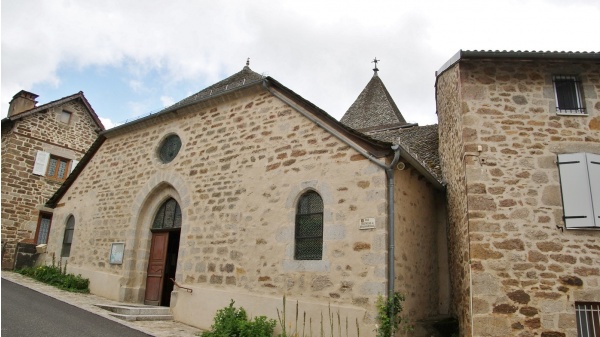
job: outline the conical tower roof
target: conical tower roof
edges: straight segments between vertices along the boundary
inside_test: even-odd
[[[392,98],[381,79],[377,73],[376,67],[374,75],[355,101],[347,111],[340,121],[347,126],[357,130],[395,124],[406,124],[405,120]]]

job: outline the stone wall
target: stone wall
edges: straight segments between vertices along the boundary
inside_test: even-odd
[[[462,145],[464,168],[444,165],[448,175],[466,174],[468,209],[467,227],[469,231],[472,291],[473,336],[576,336],[574,301],[600,301],[600,231],[564,229],[559,177],[556,162],[557,154],[576,152],[600,153],[600,69],[598,63],[556,62],[546,61],[526,62],[462,60],[438,79],[438,103],[454,98],[454,92],[439,89],[457,79],[460,104],[456,109],[439,109],[441,129],[458,129]],[[556,115],[552,79],[553,74],[578,74],[582,81],[587,115],[579,116]],[[440,144],[452,142],[460,146],[460,142],[441,132]],[[453,111],[456,117],[444,116]],[[461,193],[449,189],[449,193]]]
[[[263,314],[275,318],[283,295],[305,307],[319,308],[326,314],[328,304],[351,315],[350,326],[359,318],[362,335],[370,335],[374,326],[374,304],[379,294],[386,294],[386,209],[386,186],[385,171],[263,89],[239,93],[237,98],[203,106],[188,107],[183,111],[132,126],[125,131],[109,133],[106,141],[55,209],[54,228],[48,250],[59,250],[62,238],[60,228],[64,228],[67,216],[73,214],[76,220],[74,241],[68,265],[70,269],[91,278],[91,290],[119,300],[138,302],[143,301],[150,235],[150,224],[159,205],[168,197],[174,197],[181,204],[183,219],[176,278],[180,284],[195,289],[193,294],[177,293],[174,309],[177,319],[202,328],[210,327],[213,312],[228,304],[230,299],[253,299],[254,315]],[[324,200],[324,251],[322,261],[298,261],[293,258],[295,209],[299,196],[306,190],[316,190]],[[161,140],[174,132],[182,138],[182,147],[176,159],[167,164],[160,163],[156,153]],[[112,242],[126,242],[124,265],[110,265],[107,259]],[[376,229],[358,230],[362,218],[376,218]],[[316,327],[322,313],[316,309],[308,313]],[[207,301],[213,293],[221,293],[219,299]],[[206,312],[206,317],[190,313]]]
[[[450,301],[449,288],[445,199],[442,192],[438,191],[420,174],[407,163],[404,170],[395,170],[395,261],[395,289],[405,296],[406,300],[402,314],[414,328],[407,336],[437,336],[436,331],[426,331],[430,328],[426,322],[433,321],[448,314]]]
[[[462,158],[464,153],[461,127],[463,122],[462,108],[460,95],[459,76],[458,68],[454,67],[445,72],[437,81],[436,86],[437,95],[436,100],[439,124],[438,128],[440,143],[439,153],[441,165],[446,186],[448,217],[448,252],[449,256],[451,288],[451,313],[458,318],[462,336],[470,336],[471,328],[470,293],[470,265],[467,216],[467,204],[464,166]]]
[[[62,182],[31,174],[38,151],[43,151],[69,159],[79,160],[97,137],[96,125],[83,104],[78,101],[74,100],[62,105],[16,120],[12,128],[3,129],[2,136],[2,243],[6,242],[6,252],[2,259],[2,268],[12,268],[14,255],[17,242],[25,240],[33,242],[37,225],[40,210],[51,212],[53,210],[42,207],[48,199],[60,186]],[[63,110],[70,111],[72,115],[69,125],[58,121],[58,115]]]

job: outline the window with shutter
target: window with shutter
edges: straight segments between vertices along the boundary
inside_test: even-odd
[[[303,194],[298,201],[295,226],[295,252],[294,256],[296,260],[321,260],[323,247],[323,202],[321,197],[316,191],[310,191]]]
[[[38,151],[36,157],[33,169],[33,174],[42,176],[46,174],[47,166],[49,161],[50,155],[48,152],[40,151]]]
[[[50,159],[48,163],[48,169],[47,167],[46,177],[59,180],[65,180],[70,172],[66,169],[68,169],[70,160],[56,156],[50,155]]]
[[[572,154],[564,154],[558,155],[558,162],[565,224],[567,228],[600,228],[600,217],[599,219],[600,201],[600,155],[585,153],[574,153]]]

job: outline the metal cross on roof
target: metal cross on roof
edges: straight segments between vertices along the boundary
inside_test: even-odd
[[[377,63],[381,60],[379,60],[375,57],[373,61],[371,62],[375,64],[375,66],[373,70],[376,74],[377,73],[379,69],[377,67]]]

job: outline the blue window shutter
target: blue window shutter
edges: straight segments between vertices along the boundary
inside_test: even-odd
[[[591,192],[591,196],[593,207],[593,214],[595,223],[595,227],[600,227],[600,155],[596,154],[587,153],[587,163],[589,175],[589,180]]]
[[[589,228],[595,226],[594,216],[593,212],[587,161],[585,153],[576,153],[572,154],[566,154],[558,155],[558,162],[562,195],[564,216],[565,222],[567,228]]]

